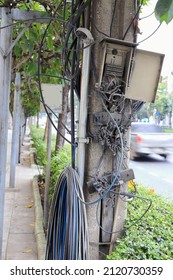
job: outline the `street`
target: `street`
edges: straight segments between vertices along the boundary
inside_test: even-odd
[[[155,193],[159,194],[163,197],[171,199],[173,202],[173,156],[169,156],[166,161],[163,157],[155,155],[149,155],[151,156],[142,157],[139,159],[135,161],[130,161],[130,168],[134,169],[135,177],[135,181],[146,187],[150,189],[154,189]]]

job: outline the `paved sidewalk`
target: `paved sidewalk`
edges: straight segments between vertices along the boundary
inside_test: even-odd
[[[32,185],[33,176],[38,174],[38,171],[36,167],[30,166],[29,162],[30,148],[30,138],[27,130],[22,149],[22,162],[16,166],[16,172],[15,189],[9,188],[10,164],[11,142],[11,137],[13,131],[9,130],[8,137],[8,153],[7,158],[6,181],[5,203],[4,214],[4,220],[3,243],[3,250],[2,259],[7,260],[38,260],[36,237],[35,239],[35,222],[34,203]]]

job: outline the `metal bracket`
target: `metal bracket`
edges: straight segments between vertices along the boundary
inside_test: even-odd
[[[88,137],[86,138],[78,138],[78,143],[82,143],[89,144],[90,142],[90,138]]]
[[[120,180],[124,181],[122,182],[124,183],[128,182],[128,181],[136,179],[135,178],[135,177],[133,169],[127,169],[120,172]]]
[[[76,33],[83,36],[83,42],[86,42],[84,43],[89,44],[94,41],[93,37],[90,31],[86,28],[79,27],[76,31]]]
[[[135,178],[135,177],[133,169],[126,169],[122,171],[121,171],[118,178],[117,179],[117,183],[115,185],[118,183],[118,185],[122,185],[123,183],[127,183],[128,181],[136,179]],[[104,178],[107,178],[107,180],[109,183],[110,185],[111,183],[114,178],[114,177],[113,173],[107,173],[109,174],[105,174]]]
[[[104,183],[106,181],[109,186],[114,178],[114,177],[113,173],[107,173],[99,179],[94,179],[90,181],[87,182],[88,190],[91,193],[102,190],[102,188],[106,186]],[[122,171],[121,170],[119,177],[118,177],[116,182],[115,183],[115,187],[124,184],[122,183],[127,183],[128,181],[136,179],[135,178],[135,177],[133,169],[127,169]]]

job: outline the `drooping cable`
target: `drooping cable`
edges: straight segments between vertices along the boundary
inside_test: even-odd
[[[120,157],[116,172],[115,171],[115,175],[113,177],[111,184],[110,183],[105,191],[99,198],[92,201],[87,202],[83,200],[80,196],[80,195],[76,189],[76,193],[77,193],[79,199],[86,205],[91,205],[99,203],[102,199],[104,199],[107,195],[112,189],[114,186],[116,181],[117,181],[120,174],[121,169],[123,162],[124,150],[124,146],[122,134],[116,121],[112,116],[104,102],[102,97],[99,92],[99,97],[101,101],[103,106],[109,115],[111,120],[112,120],[116,127],[118,131],[119,135],[121,148],[120,153]]]
[[[74,52],[73,51],[72,56],[71,71],[72,77],[70,85],[70,96],[71,114],[71,142],[74,143],[75,141],[75,122],[74,105],[74,93],[75,95],[74,88],[75,88],[74,81],[75,65],[76,57],[76,53]],[[72,168],[75,168],[75,148],[73,144],[71,147],[71,160]],[[72,0],[71,13],[71,15],[73,15],[75,11],[74,4],[74,0]],[[74,32],[72,32],[72,36],[74,43],[74,47],[75,49],[77,45],[77,41],[75,40],[74,39]],[[77,23],[76,21],[76,28],[79,24],[79,18]]]
[[[117,4],[117,0],[115,0],[114,3],[113,11],[112,16],[110,27],[110,38],[112,35],[112,28],[115,14]]]
[[[88,6],[90,4],[90,0],[82,1],[84,0],[72,0],[71,7],[71,14],[67,25],[63,27],[67,28],[66,34],[64,30],[65,37],[62,39],[64,40],[63,47],[62,56],[62,60],[64,67],[63,71],[65,76],[70,79],[70,98],[71,130],[71,140],[72,144],[71,149],[71,164],[74,169],[75,167],[75,154],[76,150],[75,137],[75,103],[74,101],[75,93],[79,98],[80,94],[80,58],[81,58],[80,51],[80,41],[77,36],[76,31],[81,23],[81,19],[85,10]]]
[[[84,199],[83,191],[79,183],[78,173],[71,167],[67,167],[61,174],[56,184],[50,212],[50,216],[48,230],[47,241],[46,256],[46,260],[85,260],[89,259],[89,248],[88,231],[86,213],[85,205],[79,200],[76,194],[76,189],[79,194]]]
[[[99,204],[97,205],[96,216],[97,222],[100,228],[106,233],[111,234],[116,234],[125,231],[129,229],[141,221],[146,214],[148,212],[152,205],[152,200],[147,198],[136,195],[136,191],[135,193],[131,193],[123,192],[113,191],[115,196],[116,195],[120,197],[127,197],[141,200],[149,203],[147,207],[144,211],[142,215],[137,219],[132,222],[129,226],[123,226],[125,227],[119,230],[113,231],[109,231],[107,230],[100,224],[99,219],[99,212],[98,214],[99,208]]]
[[[30,86],[31,80],[32,78],[37,76],[37,74],[33,74],[35,75],[31,75],[28,79],[28,87],[31,93],[34,97],[40,101],[40,103],[45,104],[42,106],[44,106],[57,118],[55,119],[59,119],[59,117],[55,112],[55,111],[50,108],[45,102],[45,99],[43,103],[43,101],[44,97],[42,95],[42,98],[39,97],[35,95],[31,88],[31,84]],[[70,81],[64,77],[56,75],[42,74],[41,75],[41,76],[54,78],[67,80]],[[72,143],[62,134],[61,133],[55,125],[54,124],[54,128],[56,128],[56,130],[61,136],[66,141],[70,144]],[[69,134],[71,134],[71,132],[66,125],[62,122],[62,125]]]
[[[42,102],[43,105],[47,115],[48,116],[51,123],[55,129],[67,142],[71,144],[71,143],[68,139],[67,140],[64,136],[57,128],[52,120],[49,115],[48,108],[45,103],[44,100],[44,99],[42,91],[41,82],[40,76],[41,78],[41,52],[47,33],[47,32],[49,28],[52,21],[52,19],[51,19],[48,24],[46,28],[42,37],[42,38],[39,49],[38,56],[38,74],[37,72],[38,80],[38,84],[41,98]],[[59,4],[57,8],[54,13],[54,17],[55,16],[63,0],[59,3]],[[73,143],[72,144],[73,146]]]
[[[145,41],[152,37],[158,30],[161,26],[162,24],[161,22],[156,29],[148,36],[144,39],[138,42],[138,44],[140,44]]]
[[[131,27],[134,22],[135,19],[138,19],[138,16],[141,9],[144,1],[142,1],[140,5],[139,5],[136,13],[132,19],[124,34],[122,38],[122,40],[126,40],[125,39]]]

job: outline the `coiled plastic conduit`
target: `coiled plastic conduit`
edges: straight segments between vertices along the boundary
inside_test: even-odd
[[[79,177],[76,171],[70,167],[67,167],[60,175],[56,185],[52,202],[49,219],[48,232],[47,238],[46,257],[44,257],[48,260],[84,260],[89,259],[89,248],[88,231],[86,213],[85,205],[80,200],[77,194],[80,194],[80,196],[84,201],[83,191],[80,186],[79,181]]]

